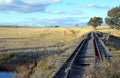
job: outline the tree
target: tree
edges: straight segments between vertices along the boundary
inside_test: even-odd
[[[89,22],[86,24],[91,25],[96,29],[97,26],[101,26],[101,25],[103,22],[101,17],[93,17],[95,18],[90,18]]]
[[[112,23],[112,19],[110,18],[105,18],[106,25],[107,23],[111,28],[115,28],[114,24]]]
[[[57,28],[59,27],[61,27],[57,25],[53,27]]]
[[[106,24],[107,24],[111,27],[115,28],[119,30],[120,28],[120,6],[113,8],[112,9],[108,11],[107,15],[109,16],[105,18],[105,20]]]
[[[77,25],[76,23],[75,27],[79,27],[78,23]]]

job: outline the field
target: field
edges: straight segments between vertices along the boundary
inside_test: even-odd
[[[87,33],[96,31],[96,32],[100,31],[99,32],[107,33],[111,36],[105,44],[110,51],[113,56],[120,58],[120,42],[119,44],[120,38],[120,33],[118,30],[114,30],[106,26],[100,26],[102,27],[98,27],[95,31],[92,27],[82,27],[76,28],[78,27],[68,28],[45,28],[19,27],[18,28],[14,27],[0,27],[0,64],[6,66],[6,69],[4,70],[10,70],[15,71],[20,73],[16,76],[14,77],[19,78],[23,78],[26,76],[31,76],[31,78],[50,78],[65,61],[70,55],[74,50]]]
[[[109,52],[110,50],[112,55],[120,58],[120,31],[118,30],[112,29],[108,27],[98,27],[96,31],[98,31],[109,34],[109,38],[105,43],[105,44],[109,50]]]
[[[95,71],[92,69],[91,69],[87,71],[91,74],[90,75],[92,74],[93,77],[98,78],[120,78],[120,31],[115,29],[111,29],[111,28],[104,26],[106,27],[102,27],[100,26],[96,28],[98,29],[94,31],[99,32],[103,32],[105,34],[109,35],[108,38],[109,39],[103,40],[103,42],[108,50],[109,50],[109,52],[112,57],[111,56],[111,61],[109,62],[108,63],[105,59],[105,61],[101,63],[96,66],[96,70]]]
[[[19,77],[23,76],[27,74],[32,74],[29,72],[34,72],[32,76],[33,78],[36,77],[36,78],[39,77],[43,76],[43,78],[50,77],[64,62],[76,47],[79,43],[81,38],[82,38],[83,34],[85,34],[93,30],[93,28],[91,27],[87,27],[87,30],[86,27],[76,28],[23,28],[17,28],[17,29],[14,27],[8,28],[10,27],[1,27],[0,30],[0,63],[8,65],[12,67],[13,66],[12,70],[14,70],[18,72],[20,72]],[[8,69],[10,68],[7,65]],[[24,72],[25,71],[27,72]]]

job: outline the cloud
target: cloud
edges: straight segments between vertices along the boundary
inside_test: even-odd
[[[3,0],[8,3],[12,2],[12,0]]]
[[[73,10],[73,12],[72,10],[70,14],[75,15],[84,15],[84,12],[80,10]]]
[[[86,6],[90,7],[94,7],[94,5],[93,4],[89,4]]]
[[[75,10],[65,11],[53,10],[45,10],[46,13],[53,14],[59,14],[72,15],[83,15],[85,13],[83,11],[79,10]]]
[[[66,3],[66,5],[71,5],[69,6],[73,5],[74,6],[76,4],[72,3]]]
[[[51,14],[66,14],[68,12],[62,11],[57,11],[47,10],[44,12]]]
[[[39,24],[45,26],[55,25],[66,26],[72,26],[78,24],[80,24],[87,21],[85,20],[89,18],[90,17],[65,17],[63,18],[43,18],[45,19],[39,18],[28,18],[26,19],[30,21],[28,22],[34,22],[35,24]]]
[[[12,0],[0,0],[0,4],[3,4],[12,2]]]
[[[23,19],[26,21],[9,22],[6,21],[2,22],[1,20],[0,24],[3,25],[10,25],[25,26],[44,26],[42,27],[47,26],[54,25],[52,26],[56,25],[63,26],[61,27],[68,26],[75,26],[77,24],[80,26],[86,25],[87,20],[86,22],[86,20],[90,17],[63,17],[59,18],[27,18]]]
[[[29,0],[23,0],[25,1],[21,0],[0,0],[0,11],[3,12],[13,12],[24,13],[39,12],[45,12],[46,8],[50,5],[55,4],[60,2],[60,0],[43,0],[45,1],[41,0],[35,0],[37,1]]]
[[[62,1],[60,0],[34,0],[36,1],[32,0],[24,0],[25,3],[34,4],[38,3],[45,4],[51,4],[60,3]]]
[[[111,7],[106,6],[102,6],[91,4],[86,5],[88,6],[86,7],[91,8],[104,9],[109,9]]]

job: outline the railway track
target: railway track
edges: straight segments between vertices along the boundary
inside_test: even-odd
[[[84,73],[85,73],[87,67],[89,67],[91,65],[95,66],[98,63],[104,60],[105,59],[109,60],[109,57],[105,48],[102,43],[99,39],[97,35],[95,34],[97,33],[89,33],[85,39],[81,41],[81,42],[75,50],[71,55],[66,61],[54,75],[52,78],[82,78]]]

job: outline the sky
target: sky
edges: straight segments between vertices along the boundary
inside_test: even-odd
[[[98,17],[102,17],[103,19],[108,16],[107,15],[108,10],[112,9],[113,7],[120,6],[120,0],[0,0],[0,25],[10,25],[27,26],[39,26],[41,27],[54,25],[65,26],[75,26],[77,24],[81,26],[84,26],[88,22],[90,18],[95,16]]]

